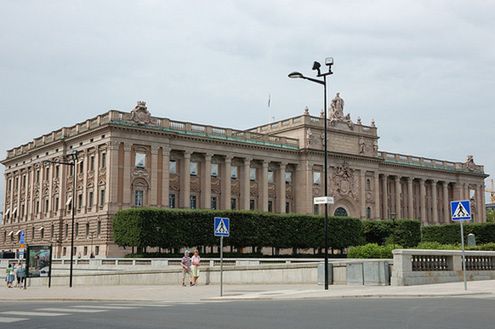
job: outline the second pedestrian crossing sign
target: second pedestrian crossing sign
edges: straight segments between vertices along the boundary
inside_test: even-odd
[[[451,217],[453,221],[458,221],[471,220],[471,210],[470,201],[468,200],[463,200],[459,201],[452,201],[451,204]]]
[[[229,237],[230,233],[230,220],[229,218],[215,217],[214,220],[214,235],[220,237]]]

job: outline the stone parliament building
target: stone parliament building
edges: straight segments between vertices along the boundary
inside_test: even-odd
[[[0,250],[15,250],[19,248],[19,234],[24,230],[27,244],[53,244],[55,257],[67,257],[70,253],[71,206],[75,206],[75,257],[88,257],[92,253],[99,257],[122,256],[126,251],[113,244],[111,217],[120,209],[132,207],[206,208],[211,209],[253,209],[273,212],[322,213],[322,206],[313,205],[313,197],[323,195],[323,113],[312,117],[306,109],[302,115],[245,130],[239,130],[152,117],[144,102],[139,102],[131,112],[111,111],[70,127],[63,128],[34,139],[29,143],[7,151],[7,157],[1,162],[5,167],[5,197],[3,207],[3,222],[0,226]],[[450,200],[471,198],[476,222],[481,222],[485,219],[484,196],[484,167],[474,163],[472,155],[464,162],[453,162],[379,151],[376,124],[364,125],[359,118],[356,122],[343,112],[344,102],[337,93],[329,111],[328,145],[329,155],[329,189],[336,202],[330,206],[330,214],[368,219],[403,218],[418,218],[425,224],[449,223],[450,219],[449,204]],[[79,151],[76,167],[45,162],[65,160],[74,150]],[[71,183],[76,174],[76,187]],[[71,199],[75,187],[76,199]]]

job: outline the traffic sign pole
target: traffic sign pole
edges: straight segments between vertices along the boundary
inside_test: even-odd
[[[463,221],[460,221],[461,235],[461,239],[462,257],[462,264],[463,274],[464,286],[464,290],[467,290],[467,286],[466,269],[466,262],[464,244],[464,240],[463,225]]]
[[[220,295],[222,298],[223,294],[223,236],[221,236],[220,239]]]

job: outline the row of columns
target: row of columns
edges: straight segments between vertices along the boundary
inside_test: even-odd
[[[376,199],[375,218],[390,218],[394,212],[396,218],[414,218],[419,216],[423,223],[432,223],[437,224],[450,222],[451,217],[450,212],[449,187],[452,186],[454,199],[470,199],[470,185],[465,183],[461,184],[453,182],[441,181],[432,179],[428,180],[421,178],[416,179],[419,182],[419,196],[418,194],[419,204],[414,205],[414,192],[413,182],[415,178],[411,177],[405,177],[407,184],[407,193],[403,193],[403,184],[401,176],[384,174],[384,175],[375,174],[375,193]],[[484,220],[485,216],[485,211],[483,202],[484,186],[471,184],[475,186],[474,204],[474,208],[477,216]],[[393,191],[389,191],[389,177],[392,177],[394,181],[394,188],[393,195],[388,195]],[[438,195],[439,197],[438,183],[441,183],[441,192],[442,204],[439,204]],[[427,181],[430,181],[431,191],[431,195],[427,191]],[[428,195],[431,199],[430,204],[426,203]],[[389,205],[389,201],[394,199],[393,205]],[[402,207],[402,200],[407,207]],[[405,194],[407,194],[407,200],[403,199]],[[381,186],[382,195],[380,193],[380,182]],[[415,212],[416,211],[419,207],[419,211]]]
[[[150,172],[149,201],[149,206],[169,206],[170,182],[169,164],[172,150],[170,147],[157,147],[153,146],[150,153],[151,157],[151,166],[147,168]],[[182,154],[180,161],[180,173],[179,206],[183,208],[190,208],[191,184],[191,177],[189,173],[193,152],[188,150],[181,150]],[[199,206],[206,209],[211,208],[211,170],[213,153],[202,153],[200,182],[201,188],[201,193],[199,201]],[[231,209],[232,187],[231,175],[233,155],[221,155],[223,159],[221,174],[221,197],[219,205],[221,209]],[[123,176],[118,188],[122,190],[122,206],[132,206],[132,178],[129,174],[132,170],[132,148],[124,145],[123,167]],[[244,157],[239,168],[238,178],[240,183],[239,209],[250,210],[250,192],[251,184],[250,173],[252,158]],[[258,194],[258,210],[268,211],[269,191],[268,173],[270,160],[260,160],[261,166],[257,168]],[[286,210],[286,194],[285,175],[287,163],[278,162],[278,167],[275,173],[276,194],[274,210],[283,214]],[[160,153],[162,161],[157,158]],[[162,163],[159,170],[158,163]],[[159,181],[157,176],[161,176]],[[161,195],[160,200],[157,195]]]

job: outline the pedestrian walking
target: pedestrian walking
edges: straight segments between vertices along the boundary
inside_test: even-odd
[[[189,250],[186,250],[183,257],[181,261],[182,271],[182,284],[185,288],[186,284],[186,277],[188,278],[190,286],[192,286],[193,285],[191,275],[191,259],[189,255]]]
[[[13,287],[12,285],[14,281],[14,269],[12,265],[13,264],[9,264],[7,268],[6,269],[6,275],[5,280],[8,288],[12,288]]]
[[[200,264],[200,260],[199,251],[196,249],[194,252],[194,254],[191,259],[192,263],[191,267],[192,277],[192,286],[197,285],[197,281],[199,278],[200,272],[199,268]]]
[[[25,267],[22,262],[19,262],[16,267],[14,271],[17,279],[17,287],[19,288],[23,288],[26,275],[26,271]]]

